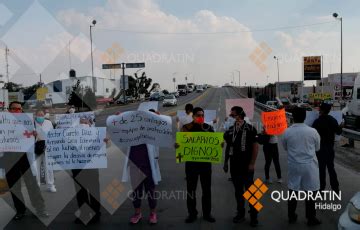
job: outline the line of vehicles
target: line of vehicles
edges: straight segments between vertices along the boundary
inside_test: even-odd
[[[189,83],[187,84],[181,84],[177,85],[177,91],[168,93],[166,93],[163,91],[159,92],[155,92],[151,94],[149,100],[152,101],[162,101],[163,105],[163,107],[168,106],[177,106],[177,99],[181,96],[185,96],[193,92],[201,93],[208,88],[208,84],[200,85],[196,85],[193,83]]]

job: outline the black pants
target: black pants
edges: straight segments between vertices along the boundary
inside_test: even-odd
[[[306,218],[309,220],[314,219],[316,216],[315,201],[311,200],[305,200],[305,210]],[[289,218],[293,218],[296,215],[297,201],[296,199],[289,199],[288,202],[288,216]],[[291,197],[291,193],[297,191],[289,190],[289,198]]]
[[[321,148],[319,152],[317,152],[317,156],[319,165],[320,187],[320,190],[325,190],[326,186],[326,167],[329,173],[330,183],[332,190],[338,192],[339,190],[339,183],[337,177],[337,176],[334,165],[334,160],[335,154],[333,148],[333,146],[321,146]]]
[[[239,215],[244,216],[245,216],[245,199],[243,195],[253,183],[254,173],[255,172],[249,172],[247,166],[244,166],[240,164],[241,163],[236,160],[232,160],[234,159],[230,158],[230,172],[235,190],[235,196],[237,204],[237,211]],[[250,211],[250,215],[251,219],[256,219],[258,213],[256,209],[249,203]]]
[[[40,191],[40,189],[37,184],[36,178],[32,174],[29,162],[26,153],[5,153],[4,157],[3,157],[6,174],[7,183],[8,183],[15,208],[17,213],[22,214],[26,213],[26,208],[24,198],[21,189],[22,185],[21,178],[23,178],[25,184],[29,195],[32,206],[36,209],[37,212],[41,212],[45,211],[45,203]]]
[[[101,206],[99,202],[100,200],[99,177],[99,173],[98,169],[86,169],[82,170],[72,170],[73,177],[76,184],[80,186],[80,189],[76,196],[79,208],[81,208],[83,204],[87,204],[96,214],[100,214],[100,206]],[[81,215],[87,215],[90,213],[81,213]]]
[[[185,166],[187,185],[187,204],[188,212],[190,216],[195,216],[199,213],[196,209],[196,192],[198,180],[200,176],[200,180],[202,189],[202,206],[203,216],[208,216],[211,212],[211,174],[212,172],[211,167],[211,163],[193,162],[185,162]]]
[[[281,170],[279,160],[279,156],[278,145],[276,144],[266,143],[268,144],[264,144],[263,148],[265,159],[265,175],[266,179],[268,179],[270,178],[269,174],[271,163],[273,160],[278,179],[282,178],[281,177]]]

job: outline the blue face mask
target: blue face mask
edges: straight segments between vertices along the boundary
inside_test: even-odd
[[[42,123],[44,122],[45,118],[43,117],[36,117],[35,119],[37,123],[43,124]]]

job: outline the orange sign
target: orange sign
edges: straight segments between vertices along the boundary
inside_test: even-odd
[[[281,110],[269,112],[262,112],[261,116],[262,118],[262,122],[264,126],[266,133],[270,135],[281,135],[287,128],[287,121],[285,111],[285,109],[281,109]]]

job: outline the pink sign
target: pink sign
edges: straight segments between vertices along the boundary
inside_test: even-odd
[[[231,108],[234,106],[239,106],[243,108],[246,114],[246,117],[253,119],[254,113],[254,99],[252,98],[247,98],[245,99],[226,99],[226,115],[227,117],[230,113]]]

